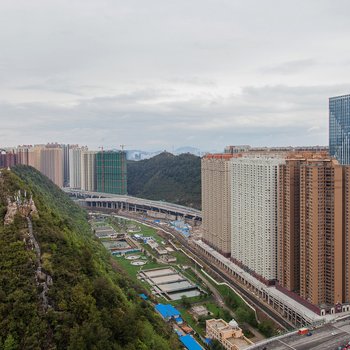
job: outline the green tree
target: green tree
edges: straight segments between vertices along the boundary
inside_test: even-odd
[[[181,297],[181,304],[185,309],[189,309],[191,306],[191,304],[187,296],[183,295]]]
[[[259,331],[268,338],[273,336],[276,332],[275,333],[275,328],[272,321],[268,320],[263,320],[258,326]]]
[[[16,341],[12,335],[13,334],[9,334],[6,339],[4,345],[4,350],[14,350],[18,349],[18,345]]]

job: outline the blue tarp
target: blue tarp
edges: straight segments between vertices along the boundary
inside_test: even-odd
[[[147,294],[146,296],[144,293],[138,295],[144,300],[148,300]]]
[[[180,340],[188,350],[203,350],[203,349],[194,338],[190,335],[186,335],[179,338]]]
[[[182,324],[183,323],[183,319],[180,317],[176,317],[175,320],[177,324]]]
[[[159,304],[155,306],[155,309],[160,313],[163,318],[167,319],[173,317],[177,317],[181,315],[181,314],[176,308],[169,304],[163,305],[165,304]]]

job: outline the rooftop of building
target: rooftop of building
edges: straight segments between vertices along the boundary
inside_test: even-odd
[[[343,95],[332,97],[329,98],[330,101],[333,100],[348,98],[350,98],[350,94],[345,94],[347,95]]]
[[[155,307],[156,310],[160,313],[163,318],[169,318],[179,316],[181,315],[180,311],[179,311],[174,307],[170,304],[157,304]]]
[[[206,321],[207,325],[209,325],[213,328],[217,329],[218,330],[222,330],[224,328],[228,327],[228,325],[224,320],[220,319],[211,319]]]
[[[231,344],[236,346],[241,350],[248,348],[251,344],[252,345],[247,339],[248,338],[243,337],[237,338],[232,337],[224,339]]]
[[[330,158],[329,156],[328,147],[322,146],[298,147],[252,147],[246,146],[245,148],[238,146],[229,146],[225,148],[225,153],[209,153],[203,156],[204,159],[212,159],[229,160],[233,158],[250,157],[254,158],[257,157],[284,158],[288,159],[293,158]]]
[[[188,350],[203,350],[203,349],[195,339],[190,335],[184,335],[186,336],[182,336],[179,338],[180,340]]]
[[[228,160],[232,158],[241,156],[241,154],[222,153],[212,154],[208,153],[210,154],[206,154],[203,158],[208,159],[215,159]]]

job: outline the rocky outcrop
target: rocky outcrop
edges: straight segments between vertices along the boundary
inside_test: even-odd
[[[51,307],[47,294],[48,294],[49,288],[53,283],[52,277],[43,270],[42,265],[42,258],[40,246],[34,234],[33,230],[32,217],[39,215],[35,204],[31,195],[28,199],[26,191],[22,193],[20,189],[12,198],[10,197],[7,198],[7,211],[4,220],[4,225],[9,225],[13,223],[16,215],[26,218],[27,221],[28,231],[24,239],[27,249],[31,249],[35,252],[36,262],[35,280],[40,291],[40,298],[43,310],[45,311]]]
[[[53,285],[53,281],[50,275],[43,271],[42,267],[42,263],[41,252],[40,247],[34,235],[32,222],[30,216],[27,216],[28,229],[29,241],[27,246],[31,246],[34,250],[36,254],[36,261],[37,269],[36,267],[35,277],[37,285],[41,290],[40,295],[43,310],[46,311],[47,309],[52,307],[50,303],[47,295],[49,290],[49,287]]]
[[[34,216],[39,214],[31,195],[28,200],[26,191],[23,193],[19,190],[17,194],[13,198],[7,197],[7,211],[4,220],[4,224],[7,225],[12,224],[17,213],[23,217]]]

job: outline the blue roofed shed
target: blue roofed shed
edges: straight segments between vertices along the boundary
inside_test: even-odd
[[[188,350],[203,350],[203,349],[195,339],[190,335],[186,335],[179,338],[180,340],[183,344]]]
[[[175,317],[175,320],[177,324],[183,324],[183,319],[180,317]]]
[[[139,296],[144,300],[148,300],[147,294],[146,296],[144,293],[139,294]]]
[[[160,313],[160,314],[164,319],[168,320],[172,318],[177,318],[181,316],[181,313],[174,307],[170,304],[159,304],[155,306],[156,311]]]

